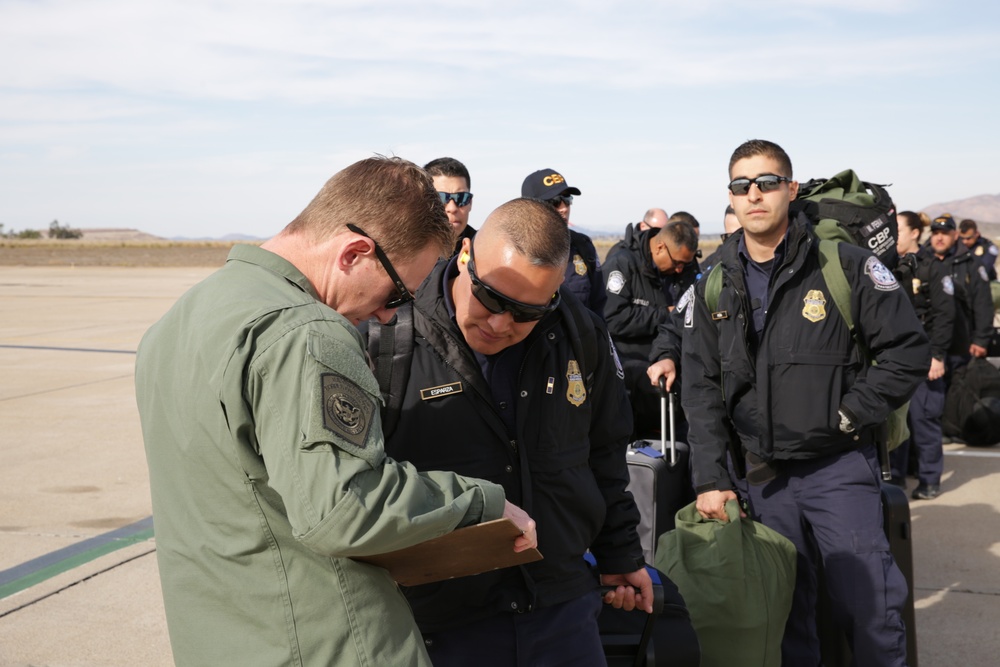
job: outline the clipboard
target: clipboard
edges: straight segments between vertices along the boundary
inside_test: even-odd
[[[517,553],[513,552],[513,541],[523,533],[510,519],[504,518],[457,529],[442,536],[396,551],[377,555],[358,557],[353,559],[386,569],[398,584],[411,586],[467,576],[541,560],[543,556],[536,548]]]

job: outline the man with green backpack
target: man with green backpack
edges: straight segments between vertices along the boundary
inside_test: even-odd
[[[800,208],[789,210],[799,191],[785,150],[769,141],[751,140],[738,147],[730,160],[730,201],[743,228],[724,243],[719,268],[696,286],[696,295],[684,322],[682,353],[683,405],[691,426],[689,437],[698,510],[705,518],[727,521],[725,502],[736,497],[727,465],[727,453],[747,465],[748,510],[756,519],[792,540],[798,554],[795,594],[782,645],[783,665],[819,665],[820,651],[816,623],[817,580],[820,565],[835,617],[846,629],[858,665],[906,665],[906,632],[901,615],[907,593],[905,580],[893,561],[883,529],[876,443],[890,414],[905,403],[929,369],[929,344],[916,315],[889,268],[850,237],[821,243],[811,220]],[[896,243],[878,231],[865,242],[871,249]],[[712,304],[706,295],[713,279],[721,283]],[[833,286],[843,278],[847,288]],[[822,269],[831,263],[842,270]]]

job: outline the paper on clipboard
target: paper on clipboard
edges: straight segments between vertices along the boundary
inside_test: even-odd
[[[513,542],[522,532],[510,519],[503,518],[462,528],[444,535],[398,551],[371,556],[354,557],[359,561],[385,568],[397,583],[410,586],[472,575],[540,560],[544,557],[536,548],[517,553],[513,552]]]

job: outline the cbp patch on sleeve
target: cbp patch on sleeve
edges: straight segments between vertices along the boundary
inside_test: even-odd
[[[342,376],[334,373],[323,373],[320,377],[322,389],[321,394],[322,398],[323,418],[325,428],[360,448],[364,448],[375,411],[375,405],[363,390]]]
[[[624,287],[625,281],[624,275],[619,271],[615,270],[610,273],[607,284],[607,290],[612,293],[619,294]]]
[[[942,277],[942,288],[945,293],[950,296],[954,296],[955,291],[954,284],[952,277],[950,275]]]
[[[995,245],[991,245],[988,251],[991,255],[996,256],[1000,253],[1000,249]]]
[[[619,379],[624,379],[624,373],[623,368],[621,363],[615,346],[609,334],[608,338],[610,350],[610,354],[615,364],[616,369],[616,373]]]
[[[890,291],[898,289],[899,285],[895,277],[889,269],[876,257],[872,256],[867,259],[864,268],[864,273],[870,277],[876,289],[883,291]]]
[[[695,286],[693,283],[683,294],[678,301],[675,308],[679,312],[684,312],[686,307],[694,300],[694,290]]]

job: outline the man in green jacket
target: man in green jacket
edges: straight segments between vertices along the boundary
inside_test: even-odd
[[[354,325],[373,316],[387,322],[452,244],[451,229],[430,178],[415,165],[397,158],[372,158],[356,163],[332,177],[306,209],[279,234],[261,246],[234,246],[226,266],[186,293],[143,337],[136,360],[136,392],[149,468],[159,567],[174,659],[178,665],[430,665],[405,599],[385,570],[350,559],[400,549],[467,525],[508,516],[525,532],[513,546],[517,552],[537,545],[533,523],[523,511],[507,502],[499,485],[444,472],[423,472],[385,457],[378,406],[380,393]]]

